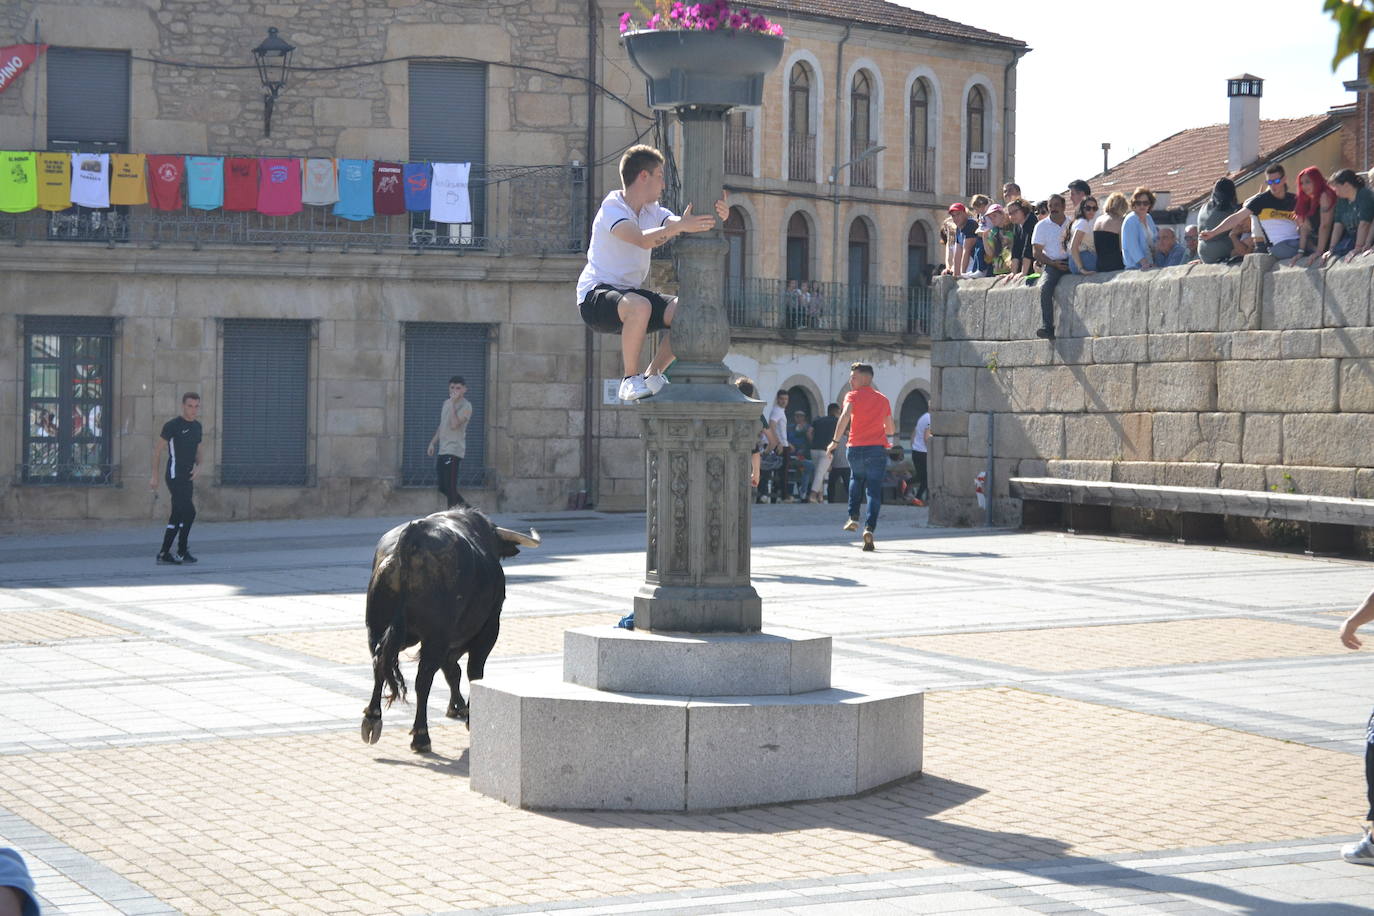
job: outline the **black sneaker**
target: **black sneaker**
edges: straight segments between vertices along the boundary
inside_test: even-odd
[[[192,564],[198,562],[197,558],[192,555],[187,551],[182,550],[177,555],[177,561],[181,563]]]
[[[1038,338],[1051,340],[1055,339],[1054,329],[1047,327],[1042,327],[1037,329],[1035,333]]]
[[[156,563],[159,565],[181,565],[182,560],[174,556],[169,552],[164,551],[156,556]]]

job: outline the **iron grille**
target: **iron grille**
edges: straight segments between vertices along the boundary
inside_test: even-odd
[[[303,486],[312,483],[308,460],[309,361],[313,322],[307,320],[229,319],[223,320],[222,451],[219,480],[226,486],[272,485]]]
[[[482,324],[434,322],[406,322],[404,326],[404,421],[401,482],[403,486],[437,486],[435,459],[427,454],[427,447],[438,425],[443,404],[448,395],[448,380],[455,375],[463,376],[467,385],[466,397],[472,405],[473,413],[467,429],[465,455],[460,466],[459,486],[483,486],[487,483],[486,446],[486,421],[490,327]]]
[[[109,431],[113,428],[111,386],[113,341],[117,322],[109,317],[53,316],[24,316],[21,337],[24,349],[24,415],[21,428],[21,478],[25,483],[52,484],[110,484],[112,473]]]

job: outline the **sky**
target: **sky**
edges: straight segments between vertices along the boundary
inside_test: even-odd
[[[1033,48],[1018,63],[1016,152],[1018,181],[1026,194],[1042,196],[1076,178],[1088,178],[1102,171],[1102,142],[1111,142],[1110,161],[1113,165],[1180,130],[1229,120],[1226,79],[1245,72],[1264,78],[1261,119],[1307,116],[1355,99],[1341,84],[1356,77],[1354,58],[1348,58],[1333,75],[1331,65],[1337,29],[1322,11],[1322,0],[1261,0],[1249,4],[1208,0],[1149,0],[1143,3],[1096,0],[1052,0],[1048,3],[1027,3],[1022,0],[892,0],[905,6],[1021,40]]]

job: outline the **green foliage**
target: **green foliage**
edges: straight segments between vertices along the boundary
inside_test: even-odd
[[[1374,0],[1324,0],[1324,10],[1337,24],[1339,28],[1336,50],[1332,62],[1333,71],[1349,56],[1357,54],[1367,46],[1371,33],[1374,29]]]

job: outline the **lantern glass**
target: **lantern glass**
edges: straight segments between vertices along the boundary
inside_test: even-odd
[[[290,59],[295,47],[279,37],[276,27],[270,27],[267,38],[252,50],[263,86],[274,95],[286,85],[290,64]]]

